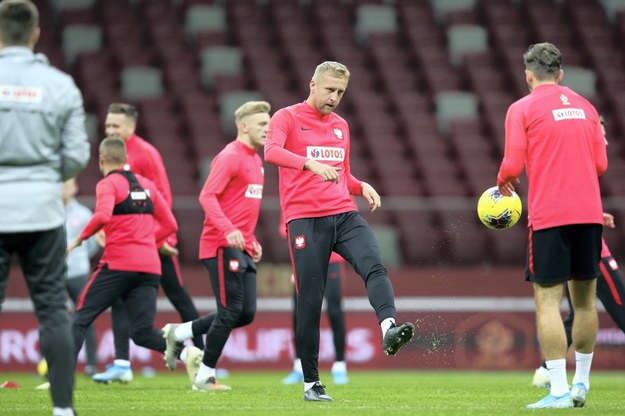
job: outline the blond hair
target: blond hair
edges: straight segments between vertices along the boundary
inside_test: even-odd
[[[344,78],[349,79],[350,75],[350,71],[348,69],[345,65],[338,62],[332,61],[325,61],[317,66],[312,78],[313,80],[318,81],[322,75],[329,75],[338,78]]]
[[[243,104],[236,110],[234,114],[235,118],[235,123],[238,125],[241,121],[241,120],[247,116],[260,113],[269,113],[271,109],[271,105],[265,101],[248,101]]]
[[[100,144],[99,148],[99,152],[103,159],[108,163],[112,165],[123,165],[126,161],[126,146],[125,142],[121,137],[117,136],[109,136],[104,139]]]

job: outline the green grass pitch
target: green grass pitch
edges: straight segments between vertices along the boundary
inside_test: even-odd
[[[453,371],[415,371],[375,372],[351,371],[348,385],[333,385],[329,373],[321,373],[327,393],[336,400],[330,403],[303,402],[303,385],[285,386],[280,383],[286,372],[234,372],[222,382],[233,387],[232,392],[208,393],[191,391],[188,379],[183,372],[159,373],[153,378],[145,378],[139,375],[128,385],[99,385],[83,376],[78,376],[75,394],[75,406],[80,416],[132,416],[155,415],[159,416],[226,415],[323,415],[358,416],[381,415],[387,416],[406,415],[473,415],[486,416],[532,414],[562,414],[568,410],[527,410],[525,406],[542,398],[547,390],[531,387],[532,372],[475,372]],[[17,381],[22,387],[18,389],[0,389],[0,414],[14,416],[52,414],[48,391],[34,390],[41,380],[30,374],[2,373],[0,382],[6,380]],[[592,372],[591,377],[591,388],[585,408],[569,410],[577,414],[592,415],[625,415],[625,372]]]

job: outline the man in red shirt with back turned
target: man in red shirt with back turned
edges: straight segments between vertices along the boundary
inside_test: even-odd
[[[105,122],[106,136],[116,135],[125,140],[127,152],[127,162],[123,168],[145,177],[153,182],[166,201],[170,209],[173,207],[173,199],[170,185],[165,167],[160,154],[154,146],[135,134],[138,112],[134,105],[122,103],[114,103],[109,106]],[[115,362],[106,371],[93,376],[93,381],[107,383],[113,381],[127,382],[132,380],[132,373],[129,358],[129,337],[128,318],[121,302],[115,302],[112,309],[112,322],[115,345]],[[192,300],[185,287],[180,272],[177,256],[165,255],[161,253],[160,258],[161,265],[160,282],[164,292],[179,314],[182,321],[197,319],[199,315]],[[193,338],[194,345],[201,350],[204,346],[202,336]],[[167,241],[168,245],[175,246],[177,242],[176,235],[172,234]]]
[[[304,401],[332,401],[320,381],[318,369],[320,318],[330,256],[333,250],[350,263],[365,282],[369,300],[375,311],[383,333],[383,351],[389,355],[395,355],[401,347],[412,339],[414,331],[413,323],[395,324],[395,308],[393,288],[382,261],[379,246],[369,225],[363,220],[351,195],[358,195],[366,198],[372,211],[381,206],[380,197],[372,186],[355,178],[351,173],[349,161],[350,141],[349,127],[344,119],[334,113],[346,90],[350,75],[346,66],[337,62],[326,61],[317,66],[309,85],[310,93],[306,101],[279,110],[271,119],[265,149],[265,160],[279,167],[280,200],[285,219],[297,293],[295,342],[300,355],[304,377]]]
[[[128,314],[133,341],[138,345],[164,353],[166,344],[161,331],[153,327],[161,267],[157,248],[167,244],[165,240],[179,228],[166,201],[151,181],[122,168],[126,161],[126,150],[123,138],[109,137],[101,141],[99,163],[104,178],[98,182],[96,189],[96,206],[93,215],[81,233],[67,248],[68,255],[85,240],[103,229],[106,235],[104,251],[98,267],[86,284],[81,293],[72,317],[72,328],[76,358],[82,346],[86,330],[96,318],[120,298]]]
[[[600,261],[603,215],[598,179],[607,169],[606,147],[597,111],[588,101],[567,87],[558,85],[563,78],[560,51],[550,42],[531,45],[524,55],[525,71],[530,94],[509,106],[505,122],[505,154],[496,180],[502,195],[510,195],[525,165],[528,179],[528,213],[529,241],[526,279],[534,284],[538,336],[551,381],[550,394],[527,408],[557,408],[580,407],[584,405],[589,387],[589,375],[598,326],[595,304],[596,294],[596,278]],[[576,357],[576,370],[570,391],[566,375],[566,356],[567,344],[564,326],[560,311],[564,285],[567,281],[575,314],[572,331]]]

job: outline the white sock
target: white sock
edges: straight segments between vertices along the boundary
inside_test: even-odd
[[[549,370],[545,367],[542,366],[537,369],[537,370],[540,375],[544,377],[549,377]]]
[[[549,374],[551,386],[550,393],[556,397],[560,397],[569,392],[569,390],[566,373],[566,359],[557,359],[555,360],[546,360],[546,366],[549,371]]]
[[[312,382],[304,382],[304,392],[305,392],[311,389],[319,380],[318,381]]]
[[[207,366],[203,363],[201,363],[197,374],[195,378],[198,381],[205,381],[209,379],[211,377],[215,377],[216,371],[216,369]]]
[[[131,365],[130,361],[121,359],[115,359],[113,364],[121,367],[130,367]]]
[[[393,318],[385,318],[380,324],[380,325],[382,332],[383,337],[384,337],[388,329],[394,325],[395,325],[395,319]]]
[[[189,346],[185,346],[181,352],[180,355],[180,360],[183,362],[187,361],[186,360]]]
[[[54,407],[53,410],[53,416],[75,416],[75,414],[72,408],[64,408]]]
[[[301,359],[298,358],[294,360],[293,371],[303,374],[303,370],[301,362]]]
[[[192,329],[192,323],[191,321],[180,324],[178,327],[177,326],[174,332],[174,336],[177,341],[182,342],[188,339],[193,338],[194,335]]]
[[[333,373],[337,372],[341,373],[345,373],[347,371],[346,366],[346,362],[344,361],[335,361],[332,366],[331,372]]]
[[[589,388],[589,377],[593,356],[594,353],[584,354],[586,353],[580,353],[576,351],[575,353],[576,359],[576,368],[573,380],[573,384],[583,383],[587,390]]]

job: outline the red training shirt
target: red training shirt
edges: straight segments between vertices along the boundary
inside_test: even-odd
[[[607,170],[606,148],[597,112],[588,101],[567,87],[551,84],[544,84],[537,87],[528,95],[512,104],[508,110],[505,122],[505,153],[498,175],[498,186],[519,177],[525,164],[528,180],[528,225],[536,230],[571,224],[596,223],[603,224],[602,209],[598,177]]]
[[[259,216],[264,180],[264,173],[261,159],[255,150],[238,140],[234,140],[227,145],[212,161],[209,175],[200,193],[199,200],[203,208],[205,215],[200,241],[199,258],[204,259],[216,257],[218,248],[229,246],[225,236],[238,229],[242,232],[245,243],[245,251],[252,256],[253,250],[253,243],[258,243],[254,233]]]
[[[135,134],[125,141],[126,145],[127,159],[124,169],[143,176],[153,182],[161,194],[165,199],[169,207],[173,209],[173,198],[170,184],[165,166],[160,153],[153,145]],[[177,237],[173,233],[167,240],[170,245],[175,246],[177,243]]]
[[[154,215],[144,214],[112,215],[115,205],[125,200],[129,196],[130,186],[128,180],[120,174],[111,174],[100,180],[96,187],[96,206],[93,215],[81,233],[80,238],[85,240],[103,228],[106,236],[103,256],[100,261],[100,265],[108,264],[109,270],[133,271],[161,275],[161,265],[157,247],[161,245],[167,237],[176,232],[178,228],[176,221],[166,201],[151,181],[139,175],[135,175],[139,183],[148,194],[154,205]]]
[[[265,161],[279,166],[279,179],[280,199],[286,222],[301,218],[314,218],[338,214],[357,210],[357,206],[350,195],[362,195],[362,182],[352,176],[349,163],[350,137],[348,124],[343,118],[334,113],[326,115],[304,102],[278,110],[270,120],[265,148]],[[314,159],[322,163],[341,168],[338,183],[328,182],[308,170],[304,170],[304,165],[308,159]]]

